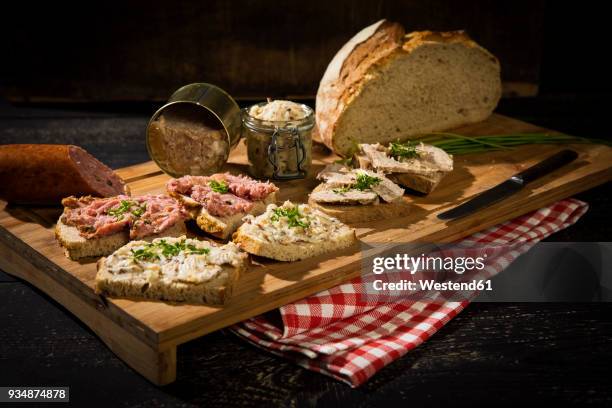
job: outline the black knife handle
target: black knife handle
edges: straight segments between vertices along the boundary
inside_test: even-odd
[[[526,184],[551,172],[575,160],[579,155],[574,151],[569,149],[565,149],[527,169],[515,175],[513,178],[518,178],[525,184]]]

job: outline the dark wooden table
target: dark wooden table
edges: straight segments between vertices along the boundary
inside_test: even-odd
[[[514,405],[527,402],[538,403],[612,404],[612,304],[472,304],[430,340],[382,370],[361,388],[354,389],[324,376],[307,371],[287,361],[250,346],[227,331],[220,331],[178,347],[178,381],[163,388],[155,387],[130,369],[101,343],[92,332],[62,307],[33,287],[0,271],[0,385],[70,386],[71,402],[79,406],[199,406],[203,405],[380,406],[400,404],[413,406],[466,405]],[[150,107],[98,106],[77,109],[17,108],[4,105],[0,110],[0,143],[72,143],[80,145],[113,168],[148,161],[143,135]],[[597,97],[561,97],[503,101],[499,111],[545,126],[584,136],[609,137],[604,127],[605,117],[597,114],[608,99]],[[551,237],[550,241],[610,241],[612,188],[606,185],[578,195],[592,207],[579,223]]]

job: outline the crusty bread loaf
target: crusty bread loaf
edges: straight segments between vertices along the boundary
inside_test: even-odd
[[[393,219],[408,215],[410,211],[410,205],[403,199],[391,203],[381,202],[374,204],[363,205],[355,204],[327,204],[317,202],[310,197],[307,204],[347,224],[356,224],[385,219]],[[313,194],[326,188],[325,184],[321,184],[313,189]]]
[[[70,259],[75,261],[80,259],[104,256],[108,255],[129,242],[129,232],[127,229],[110,235],[92,239],[87,239],[81,236],[77,228],[63,223],[60,216],[55,228],[55,236],[57,240],[64,249],[66,256]],[[159,235],[152,235],[143,239],[149,241],[161,236],[177,236],[184,235],[186,231],[185,223],[181,221]]]
[[[440,131],[483,120],[489,116],[496,106],[501,95],[500,67],[496,58],[469,38],[465,33],[460,31],[435,33],[427,31],[415,32],[405,35],[401,25],[382,20],[360,32],[339,51],[328,67],[318,89],[316,104],[316,116],[319,136],[326,145],[340,155],[347,156],[351,154],[358,143],[386,143],[430,132]]]

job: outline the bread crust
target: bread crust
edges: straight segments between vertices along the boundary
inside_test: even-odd
[[[374,78],[381,69],[402,54],[411,54],[421,47],[432,43],[443,44],[461,44],[469,48],[475,48],[486,54],[499,70],[499,62],[496,57],[473,41],[464,31],[435,32],[429,31],[422,31],[405,34],[401,24],[384,21],[369,38],[354,48],[342,65],[339,77],[329,80],[321,81],[316,98],[316,111],[317,135],[325,145],[341,156],[345,156],[350,152],[345,152],[337,146],[334,136],[341,117],[351,103],[362,91],[365,85]],[[456,123],[456,127],[474,122],[466,119]],[[500,86],[496,101],[502,96]]]
[[[334,146],[332,137],[336,123],[350,99],[360,92],[365,75],[370,68],[399,48],[401,44],[401,39],[404,34],[404,29],[400,24],[384,21],[368,39],[357,45],[344,61],[338,77],[328,79],[324,77],[320,84],[316,97],[316,111],[317,135],[326,146],[335,151],[337,150]]]

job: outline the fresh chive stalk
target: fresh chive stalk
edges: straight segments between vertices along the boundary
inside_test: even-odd
[[[570,144],[593,143],[611,146],[611,142],[606,140],[586,138],[559,133],[528,133],[504,134],[473,136],[469,136],[446,132],[433,132],[411,140],[405,143],[415,144],[413,142],[421,142],[439,147],[448,153],[454,155],[468,154],[504,150],[512,150],[517,146],[533,144]]]

